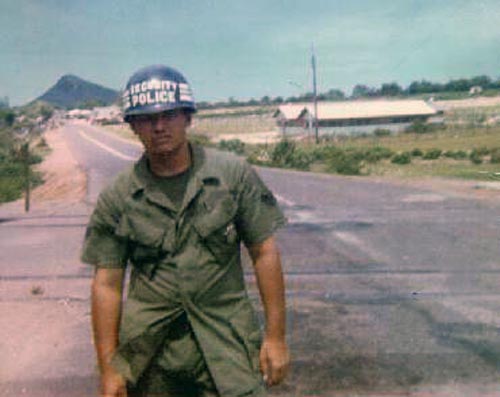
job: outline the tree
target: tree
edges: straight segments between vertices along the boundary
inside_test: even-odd
[[[476,76],[470,79],[470,82],[471,86],[479,86],[485,89],[490,87],[492,83],[492,82],[491,78],[485,75],[480,75],[482,76]]]
[[[373,88],[366,85],[360,84],[358,84],[353,88],[352,95],[353,98],[368,97],[376,96],[378,92],[377,91],[377,90]]]
[[[271,103],[270,97],[266,95],[261,98],[261,104],[266,105],[272,104]]]
[[[325,94],[325,98],[328,100],[332,100],[333,101],[337,100],[341,100],[345,99],[345,95],[344,92],[339,89],[331,89]]]
[[[396,82],[392,82],[390,83],[386,83],[382,84],[380,91],[380,95],[385,96],[397,96],[402,94],[403,93],[403,89]]]
[[[419,94],[426,94],[439,92],[443,91],[443,85],[438,83],[434,83],[424,80],[419,81],[415,81],[410,84],[407,89],[408,94],[412,95]]]

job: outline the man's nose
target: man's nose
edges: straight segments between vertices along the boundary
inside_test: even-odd
[[[163,115],[158,115],[160,116],[157,116],[152,119],[153,127],[154,130],[160,130],[164,129],[166,125],[166,121],[164,117],[161,116]]]

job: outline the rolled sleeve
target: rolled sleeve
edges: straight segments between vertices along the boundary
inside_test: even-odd
[[[120,217],[119,213],[105,194],[102,194],[97,203],[86,230],[83,246],[80,258],[82,262],[104,268],[122,268],[126,266],[128,258],[127,241],[115,233]]]
[[[259,243],[273,235],[276,230],[286,224],[286,220],[273,194],[260,178],[255,170],[247,164],[245,164],[244,174],[240,184],[239,209],[237,217],[237,226],[243,241],[247,246]]]

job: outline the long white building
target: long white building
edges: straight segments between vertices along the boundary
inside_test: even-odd
[[[319,102],[317,116],[319,129],[321,134],[345,135],[352,135],[372,133],[377,129],[385,129],[396,132],[403,130],[417,120],[425,121],[438,114],[437,110],[423,100],[384,100],[332,102]],[[288,134],[302,134],[311,130],[314,118],[314,106],[310,103],[284,104],[275,112],[274,116],[283,133]]]

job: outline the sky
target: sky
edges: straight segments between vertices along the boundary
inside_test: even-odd
[[[440,82],[486,74],[495,79],[500,78],[500,1],[494,0],[167,0],[0,0],[0,97],[8,96],[12,105],[22,105],[43,94],[64,74],[72,74],[113,89],[122,89],[133,71],[150,64],[166,64],[179,70],[187,77],[198,101],[218,101],[230,98],[241,99],[297,95],[312,91],[311,50],[313,45],[316,56],[318,91],[323,92],[336,87],[350,94],[354,85],[361,84],[377,87],[386,82],[396,82],[403,86],[420,79]]]

